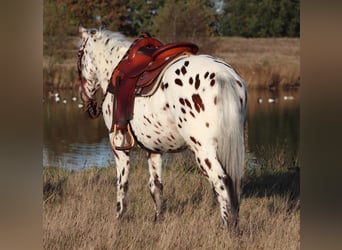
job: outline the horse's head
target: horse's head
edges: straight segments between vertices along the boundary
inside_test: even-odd
[[[79,25],[79,32],[80,42],[78,54],[78,61],[77,65],[80,82],[80,96],[83,101],[86,105],[86,110],[91,118],[95,118],[99,116],[101,112],[98,106],[95,98],[96,92],[100,85],[97,74],[96,65],[94,65],[94,61],[92,48],[91,44],[96,41],[97,37],[101,35],[98,29],[87,29]]]

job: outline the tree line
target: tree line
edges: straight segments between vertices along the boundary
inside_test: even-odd
[[[199,37],[218,36],[267,37],[300,37],[300,0],[171,0],[55,0],[44,0],[43,16],[44,54],[48,45],[50,51],[55,51],[53,47],[60,47],[65,41],[60,37],[76,36],[78,24],[82,23],[85,27],[96,27],[103,25],[114,31],[119,31],[128,36],[137,36],[142,31],[149,31],[166,42],[185,39],[197,41]]]
[[[152,30],[156,32],[162,32],[167,30],[171,33],[177,31],[182,28],[189,29],[190,26],[196,26],[200,32],[210,35],[220,34],[226,36],[261,37],[299,37],[300,0],[227,0],[223,1],[223,8],[218,9],[216,4],[221,1],[207,0],[112,0],[108,1],[102,0],[83,0],[79,1],[71,0],[44,0],[44,34],[47,35],[55,31],[53,26],[60,25],[68,35],[75,34],[75,27],[80,22],[86,25],[92,26],[106,25],[108,28],[122,32],[127,35],[134,36],[138,34],[143,30]],[[193,30],[187,31],[191,34]]]

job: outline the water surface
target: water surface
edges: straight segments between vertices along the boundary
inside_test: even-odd
[[[59,92],[60,99],[56,101],[54,93],[44,94],[43,109],[43,120],[44,124],[43,133],[43,166],[59,166],[76,170],[93,166],[104,167],[115,164],[109,141],[107,129],[102,118],[93,120],[89,118],[82,108],[79,108],[80,100],[73,101],[72,97],[77,96],[76,92],[69,91]],[[285,91],[274,92],[268,91],[250,91],[248,99],[247,127],[248,133],[248,148],[249,152],[257,157],[260,148],[270,148],[285,144],[291,153],[297,154],[299,145],[299,91]]]

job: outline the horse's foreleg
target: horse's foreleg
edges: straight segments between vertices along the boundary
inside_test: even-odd
[[[130,162],[129,157],[129,151],[125,151],[112,149],[115,157],[116,168],[117,172],[116,178],[117,176],[117,202],[116,206],[117,218],[121,217],[125,211],[127,206],[127,202],[128,182],[128,178]]]
[[[155,207],[155,220],[161,219],[162,217],[162,210],[163,194],[162,173],[162,161],[161,154],[153,153],[148,153],[148,157],[149,175],[150,173],[149,181],[149,185],[150,193],[153,199]]]

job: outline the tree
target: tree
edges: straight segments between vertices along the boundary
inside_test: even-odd
[[[132,36],[137,36],[143,31],[150,31],[153,25],[153,19],[156,15],[159,7],[164,4],[165,0],[129,0],[126,5],[127,13],[127,17],[124,21],[124,27],[122,30],[124,34]]]
[[[210,1],[202,0],[189,0],[185,1],[177,0],[171,0],[166,2],[163,6],[159,8],[157,14],[153,20],[153,26],[152,31],[165,42],[170,42],[186,40],[199,43],[214,33],[213,23],[215,22],[215,12]]]
[[[68,23],[67,19],[68,16],[67,5],[63,3],[57,1],[49,0],[44,0],[43,13],[43,42],[44,40],[43,47],[43,51],[44,55],[50,56],[54,55],[55,59],[60,60],[64,58],[65,54],[61,50],[61,48],[65,48],[67,45],[67,39],[65,39],[68,29]]]
[[[299,0],[263,0],[259,1],[239,0],[230,0],[226,2],[225,1],[224,12],[220,19],[221,25],[221,33],[224,35],[250,37],[281,37],[285,36],[294,37],[298,37],[300,32],[299,27],[300,27],[299,16]]]
[[[73,27],[77,28],[78,24],[81,23],[87,27],[97,27],[103,25],[112,30],[119,30],[121,27],[123,21],[126,17],[126,1],[122,0],[94,0],[90,1],[86,0],[82,0],[78,1],[74,0],[64,0],[65,4],[67,4],[69,11],[69,18]]]

